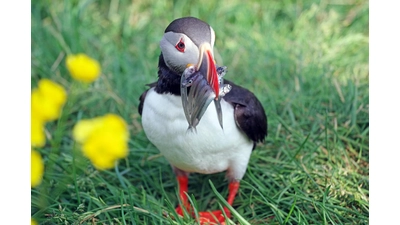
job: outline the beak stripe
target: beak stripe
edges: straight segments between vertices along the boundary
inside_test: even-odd
[[[219,95],[219,86],[218,77],[215,65],[214,60],[212,56],[210,51],[207,51],[208,63],[208,70],[212,70],[207,72],[207,80],[214,91],[216,96],[215,99],[218,99]]]

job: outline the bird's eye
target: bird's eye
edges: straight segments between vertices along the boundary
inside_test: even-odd
[[[180,40],[176,45],[175,47],[178,51],[183,52],[185,51],[185,44],[181,38]]]

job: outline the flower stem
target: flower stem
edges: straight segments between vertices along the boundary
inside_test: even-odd
[[[77,151],[76,147],[76,143],[74,141],[72,152],[73,150],[72,156],[73,154],[73,163],[72,167],[73,171],[73,177],[75,190],[77,197],[78,202],[79,206],[81,203],[80,194],[78,188],[76,173],[76,151]]]

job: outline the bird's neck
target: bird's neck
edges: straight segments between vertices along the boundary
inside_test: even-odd
[[[180,90],[181,76],[175,72],[170,69],[166,64],[163,57],[162,52],[159,57],[158,72],[158,80],[155,89],[156,92],[160,94],[170,93],[171,94],[180,96]]]

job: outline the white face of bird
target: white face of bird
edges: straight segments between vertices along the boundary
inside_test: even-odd
[[[166,32],[160,42],[160,46],[165,62],[169,68],[179,74],[181,74],[186,68],[189,65],[197,63],[199,56],[199,50],[198,48],[189,37],[182,33]]]
[[[160,42],[160,46],[164,59],[164,60],[168,67],[180,75],[189,65],[198,64],[200,52],[199,47],[192,41],[190,37],[182,33],[166,32]],[[213,57],[213,48],[215,40],[215,35],[214,31],[210,26],[211,36],[211,43],[208,43],[211,49],[211,53]]]

